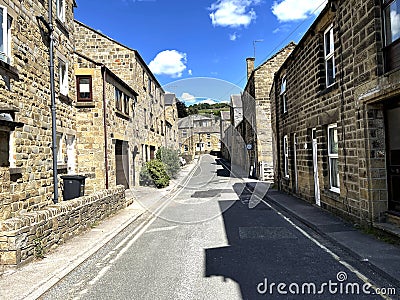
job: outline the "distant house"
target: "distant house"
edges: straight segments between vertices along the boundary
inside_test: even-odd
[[[230,161],[231,157],[230,158],[230,153],[232,145],[232,127],[231,120],[230,111],[221,111],[220,114],[220,125],[221,147],[221,156],[225,159],[229,161]]]
[[[166,147],[173,149],[179,149],[178,134],[178,117],[177,104],[178,100],[175,94],[169,93],[165,93],[164,97],[165,111],[165,129]]]
[[[214,152],[219,152],[221,148],[220,135],[220,122],[219,117],[212,115],[190,115],[187,117],[183,118],[178,121],[179,137],[180,150],[182,155],[189,161],[193,159],[195,155]]]
[[[387,221],[400,224],[400,141],[399,137],[400,127],[400,58],[399,38],[396,15],[400,12],[394,1],[357,1],[330,1],[276,74],[271,94],[275,154],[275,178],[280,189],[360,223],[382,226],[381,222]]]

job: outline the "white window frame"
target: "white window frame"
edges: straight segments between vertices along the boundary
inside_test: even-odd
[[[189,150],[189,149],[188,145],[184,145],[184,152],[188,152]]]
[[[65,21],[65,13],[66,5],[65,0],[57,0],[56,11],[57,9],[57,17],[60,21],[64,23]]]
[[[340,193],[340,181],[339,170],[337,170],[337,174],[332,174],[332,160],[336,160],[338,167],[338,153],[331,153],[331,141],[330,137],[332,129],[336,130],[336,135],[338,134],[337,131],[337,124],[332,124],[327,127],[328,146],[328,151],[329,171],[329,184],[330,190],[336,193]],[[332,184],[332,180],[333,176],[337,176],[337,182],[338,186],[333,186]]]
[[[56,134],[56,138],[57,156],[57,164],[64,164],[65,162],[65,160],[63,156],[63,148],[64,140],[65,138],[63,133],[58,133]]]
[[[287,75],[283,76],[281,82],[281,86],[280,95],[282,103],[282,111],[283,113],[287,113],[287,99],[286,95],[287,87],[287,81],[286,76]]]
[[[9,64],[11,63],[11,40],[12,42],[11,35],[11,26],[12,20],[11,16],[8,15],[7,7],[4,6],[0,6],[0,9],[3,10],[3,14],[1,22],[1,25],[3,29],[3,36],[1,37],[3,42],[3,52],[0,53],[0,60],[1,60]]]
[[[59,58],[58,63],[59,61],[59,68],[58,66],[59,74],[59,90],[62,95],[67,96],[68,96],[69,85],[68,70],[68,62],[64,61],[63,59]],[[63,71],[63,66],[65,66],[65,68]]]
[[[324,51],[325,67],[326,87],[328,87],[334,84],[336,80],[336,69],[334,53],[335,48],[334,45],[334,37],[333,24],[332,24],[325,30],[324,35]],[[332,60],[332,76],[333,80],[331,83],[329,80],[330,77],[328,73],[328,62]],[[327,38],[329,41],[329,46],[328,48],[327,42]]]
[[[284,159],[284,174],[285,178],[289,178],[289,150],[288,139],[288,135],[284,135],[283,139],[283,143]]]
[[[211,139],[211,134],[209,133],[207,133],[207,139]]]

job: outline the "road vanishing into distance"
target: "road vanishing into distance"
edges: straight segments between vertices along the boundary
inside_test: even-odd
[[[303,225],[289,218],[263,200],[254,208],[248,207],[253,197],[244,180],[234,176],[216,156],[203,155],[187,177],[167,197],[157,198],[152,191],[147,198],[138,199],[148,210],[95,254],[77,268],[41,297],[41,299],[175,299],[250,299],[384,299],[374,293],[373,287],[368,282],[376,282],[380,277],[368,270],[364,270],[361,264],[344,251]]]

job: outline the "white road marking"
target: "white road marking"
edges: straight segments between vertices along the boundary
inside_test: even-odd
[[[347,262],[341,260],[340,257],[318,241],[312,237],[306,232],[294,223],[287,217],[285,216],[280,212],[264,200],[261,200],[263,203],[273,210],[290,224],[307,238],[329,254],[337,261],[345,267],[350,271],[352,272],[365,283],[366,283],[370,284],[372,289],[373,288],[376,292],[378,288],[378,287],[372,284],[370,280]],[[385,295],[380,294],[380,295],[383,299],[390,300],[391,298]]]
[[[88,284],[93,285],[101,279],[118,259],[135,243],[152,224],[157,219],[159,215],[168,205],[174,199],[179,195],[186,186],[199,166],[199,162],[188,175],[188,176],[179,189],[175,192],[171,196],[167,197],[167,201],[166,201],[160,206],[145,220],[133,231],[114,248],[112,252],[118,251],[118,253],[113,259],[109,261],[107,265],[100,270],[95,278],[92,279]],[[103,258],[103,261],[110,255],[110,253]],[[87,291],[84,290],[80,292],[86,293]]]
[[[168,231],[173,230],[179,227],[180,226],[169,226],[167,227],[155,228],[148,231],[145,233],[152,233],[157,232]]]

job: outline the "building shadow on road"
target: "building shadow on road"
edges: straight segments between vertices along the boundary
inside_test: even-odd
[[[229,279],[237,283],[240,289],[242,299],[317,299],[353,299],[354,295],[336,295],[332,298],[332,295],[316,294],[309,295],[279,294],[277,290],[265,292],[266,282],[270,283],[311,282],[320,285],[330,279],[335,279],[336,273],[342,270],[340,265],[332,267],[332,262],[328,262],[325,252],[305,238],[293,227],[288,225],[274,210],[262,203],[258,204],[255,208],[250,209],[248,204],[252,194],[246,187],[246,183],[237,183],[233,187],[240,199],[233,200],[218,201],[224,222],[225,230],[229,246],[205,249],[205,277],[219,276],[223,278],[224,282]]]
[[[224,201],[220,201],[219,205],[223,216],[226,233],[230,246],[210,249],[205,249],[205,269],[205,277],[218,276],[231,279],[239,284],[243,299],[252,299],[263,298],[257,292],[257,283],[262,281],[267,276],[268,272],[267,260],[268,254],[267,248],[264,245],[266,241],[252,237],[251,228],[260,221],[265,218],[266,207],[259,206],[251,210],[246,206],[251,196],[249,191],[245,189],[245,184],[238,183],[234,185],[234,190],[239,196],[240,200]],[[230,209],[224,210],[227,206]],[[225,204],[229,201],[230,205]]]

